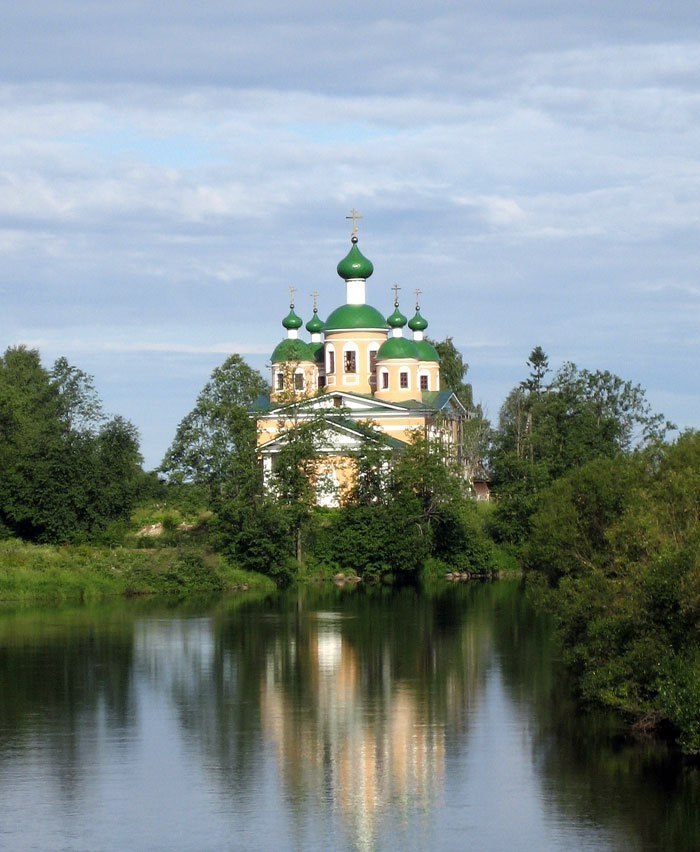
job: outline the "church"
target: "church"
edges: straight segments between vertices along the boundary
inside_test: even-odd
[[[440,358],[434,346],[424,337],[428,324],[420,311],[420,290],[416,291],[415,313],[409,320],[400,310],[397,285],[394,289],[393,311],[387,316],[367,302],[368,280],[374,272],[373,263],[360,252],[357,225],[358,214],[353,210],[349,218],[353,221],[350,252],[337,264],[337,273],[345,283],[345,302],[330,312],[324,322],[319,315],[318,293],[314,293],[313,313],[305,326],[310,340],[300,338],[303,320],[296,312],[292,287],[289,314],[281,321],[287,335],[274,350],[270,360],[271,396],[258,402],[253,413],[258,425],[258,446],[265,482],[270,487],[278,456],[293,426],[323,418],[324,429],[316,460],[317,503],[328,506],[339,506],[353,483],[356,456],[368,439],[399,453],[417,435],[440,444],[446,457],[460,466],[462,427],[469,414],[452,391],[440,389]]]

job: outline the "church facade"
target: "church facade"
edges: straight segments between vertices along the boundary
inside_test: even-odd
[[[307,342],[299,336],[304,322],[295,311],[293,289],[289,313],[282,322],[287,335],[273,351],[270,361],[271,392],[269,398],[258,402],[255,412],[258,428],[258,447],[266,483],[271,483],[279,454],[293,428],[305,422],[324,422],[323,435],[317,448],[316,474],[318,503],[325,505],[339,505],[353,484],[356,455],[368,439],[399,452],[418,435],[430,441],[439,441],[445,456],[460,464],[461,430],[468,413],[452,392],[440,390],[440,359],[437,351],[424,336],[428,324],[421,314],[417,290],[415,313],[410,320],[399,310],[398,287],[394,288],[393,312],[386,316],[367,302],[367,283],[375,268],[359,249],[356,222],[357,215],[354,210],[350,252],[337,264],[337,273],[345,283],[345,302],[332,310],[325,321],[319,317],[316,292],[312,316],[305,326],[310,338]]]

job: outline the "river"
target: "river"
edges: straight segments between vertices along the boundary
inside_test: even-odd
[[[630,744],[611,716],[578,711],[554,655],[548,622],[532,612],[515,583],[449,585],[430,595],[409,589],[303,590],[265,599],[242,597],[177,606],[142,599],[74,609],[0,609],[0,850],[64,850],[397,850],[560,851],[645,850],[682,852],[700,849],[700,769],[684,765],[657,743]]]

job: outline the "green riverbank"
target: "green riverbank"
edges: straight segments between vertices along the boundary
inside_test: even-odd
[[[66,602],[146,595],[181,596],[249,590],[272,591],[276,586],[270,578],[232,567],[221,556],[199,548],[144,548],[34,545],[15,540],[0,542],[0,602]]]

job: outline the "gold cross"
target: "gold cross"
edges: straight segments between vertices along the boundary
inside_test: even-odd
[[[313,307],[314,313],[317,309],[317,302],[319,294],[318,290],[314,290],[310,295],[312,296],[313,300]]]
[[[297,288],[291,286],[289,287],[290,299],[290,308],[294,308],[294,298],[296,291]]]
[[[398,291],[402,288],[397,284],[396,284],[391,288],[394,292],[394,304],[398,307],[399,300],[398,299]]]
[[[353,224],[352,231],[352,235],[357,235],[358,231],[357,221],[361,218],[363,218],[353,206],[350,215],[345,217],[347,219],[351,219]]]
[[[417,312],[419,310],[420,300],[420,296],[422,295],[422,291],[419,289],[417,289],[413,292],[415,292],[416,300],[416,308]]]

